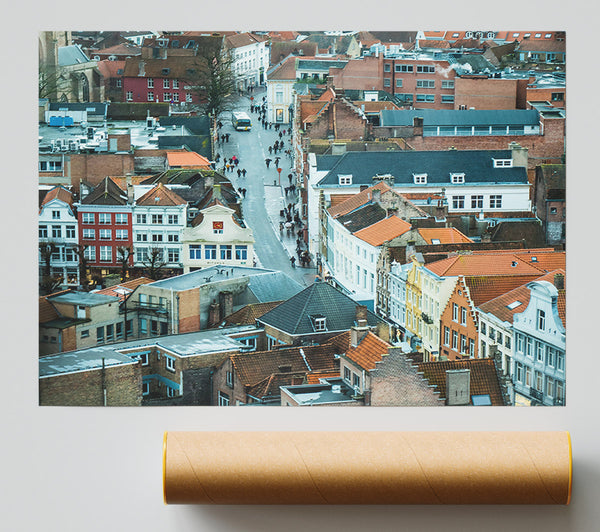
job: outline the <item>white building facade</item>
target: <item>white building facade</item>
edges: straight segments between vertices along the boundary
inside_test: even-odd
[[[245,90],[251,87],[264,86],[266,79],[266,74],[269,67],[269,48],[267,38],[262,36],[249,33],[243,33],[230,36],[226,39],[232,61],[232,70],[235,75],[236,81],[236,88],[240,90]]]

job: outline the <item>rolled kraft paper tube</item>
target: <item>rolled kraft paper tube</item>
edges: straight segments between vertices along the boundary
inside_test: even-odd
[[[164,437],[163,480],[165,503],[173,504],[569,504],[571,488],[571,448],[569,432],[167,432]]]

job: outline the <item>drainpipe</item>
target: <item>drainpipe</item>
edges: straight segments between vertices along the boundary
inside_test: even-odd
[[[101,379],[101,383],[103,398],[103,406],[107,406],[107,397],[106,380],[105,359],[103,356],[102,360]]]

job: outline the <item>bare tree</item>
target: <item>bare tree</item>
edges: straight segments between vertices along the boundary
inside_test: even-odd
[[[231,95],[235,93],[235,75],[232,68],[233,60],[231,53],[225,48],[223,36],[206,37],[198,46],[194,64],[194,68],[188,69],[188,83],[193,87],[201,102],[205,102],[204,110],[207,115],[217,118],[224,111],[231,110],[232,106]]]
[[[59,287],[63,280],[63,277],[59,275],[53,275],[51,269],[52,257],[59,249],[56,243],[50,241],[46,242],[39,242],[39,248],[41,261],[41,265],[43,269],[40,284],[40,290],[43,295],[49,294],[55,291]]]
[[[163,248],[154,247],[149,249],[145,259],[142,262],[148,273],[148,277],[154,280],[159,279],[162,268],[167,264],[164,258]]]
[[[117,249],[117,262],[119,262],[121,266],[121,282],[124,282],[128,277],[130,257],[133,255],[133,251],[131,247],[119,246]]]
[[[79,282],[81,286],[85,289],[89,288],[88,269],[88,261],[85,255],[85,251],[90,246],[81,244],[77,244],[74,248],[74,251],[78,258],[79,272]]]
[[[61,86],[64,82],[61,76],[60,70],[54,66],[41,64],[40,63],[38,71],[38,98],[46,98],[50,100],[57,100]]]

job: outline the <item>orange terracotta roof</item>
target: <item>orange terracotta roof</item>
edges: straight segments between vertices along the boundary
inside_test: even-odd
[[[127,188],[127,176],[109,176],[112,181],[120,188],[125,191]],[[143,175],[136,175],[131,177],[131,181],[132,185],[137,185],[142,184],[146,180],[154,175],[141,176]]]
[[[285,59],[283,63],[278,66],[273,70],[269,72],[268,77],[269,80],[281,80],[296,81],[296,61],[297,57],[292,56]]]
[[[165,206],[184,205],[188,203],[174,192],[169,189],[161,183],[160,183],[136,200],[136,206]]]
[[[302,101],[300,108],[301,117],[302,123],[310,122],[314,121],[315,118],[320,112],[327,104],[322,101],[314,100],[308,101]]]
[[[540,273],[530,275],[494,276],[468,276],[464,279],[466,284],[469,288],[469,292],[473,303],[477,306],[509,292],[514,289],[529,282],[540,279]]]
[[[335,195],[331,195],[331,208],[336,206],[355,196],[354,194],[333,194]]]
[[[306,384],[320,384],[320,379],[333,378],[341,376],[339,370],[333,370],[321,371],[309,372],[306,376]]]
[[[335,94],[334,90],[330,87],[329,87],[319,96],[318,100],[321,101],[325,101],[329,102],[335,99]]]
[[[42,202],[42,207],[49,202],[55,199],[61,200],[71,206],[72,206],[73,202],[73,197],[70,191],[61,186],[56,186],[47,192]]]
[[[49,322],[60,317],[59,313],[53,305],[46,299],[48,298],[69,292],[72,290],[69,289],[57,292],[45,296],[39,297],[39,322],[40,324]]]
[[[516,256],[532,265],[545,271],[545,272],[558,269],[566,269],[566,251],[537,252],[536,250],[527,250],[525,251],[519,251],[515,252]]]
[[[411,200],[426,200],[430,198],[433,200],[444,199],[444,196],[438,194],[432,193],[404,193],[403,195],[406,199]]]
[[[382,110],[401,110],[397,105],[390,101],[354,101],[352,102],[356,107],[360,108],[364,107],[364,113],[374,113],[378,112]]]
[[[411,229],[411,224],[394,215],[393,215],[378,222],[370,226],[360,230],[354,233],[355,236],[373,246],[380,246],[385,242],[397,237],[405,233]]]
[[[466,276],[489,275],[532,275],[536,274],[543,275],[546,271],[527,262],[513,254],[507,253],[469,254],[459,255],[427,264],[427,269],[436,274],[442,276],[454,276],[461,275]]]
[[[170,168],[177,167],[200,168],[210,168],[210,161],[205,157],[195,152],[190,151],[174,152],[169,151],[167,154],[168,163]]]
[[[381,361],[383,356],[387,355],[390,344],[382,340],[376,335],[369,331],[356,347],[352,347],[345,355],[348,359],[357,364],[363,369],[368,371],[376,368],[376,363]]]
[[[471,243],[473,241],[454,227],[449,227],[447,228],[422,228],[418,229],[419,234],[426,240],[427,244],[432,244],[433,238],[440,241],[436,243],[444,244],[451,243]]]
[[[347,214],[366,204],[372,200],[372,191],[377,190],[384,192],[392,190],[385,182],[380,182],[375,185],[366,189],[359,193],[348,197],[349,198],[342,203],[338,203],[334,206],[333,204],[328,210],[329,214],[334,218]]]

